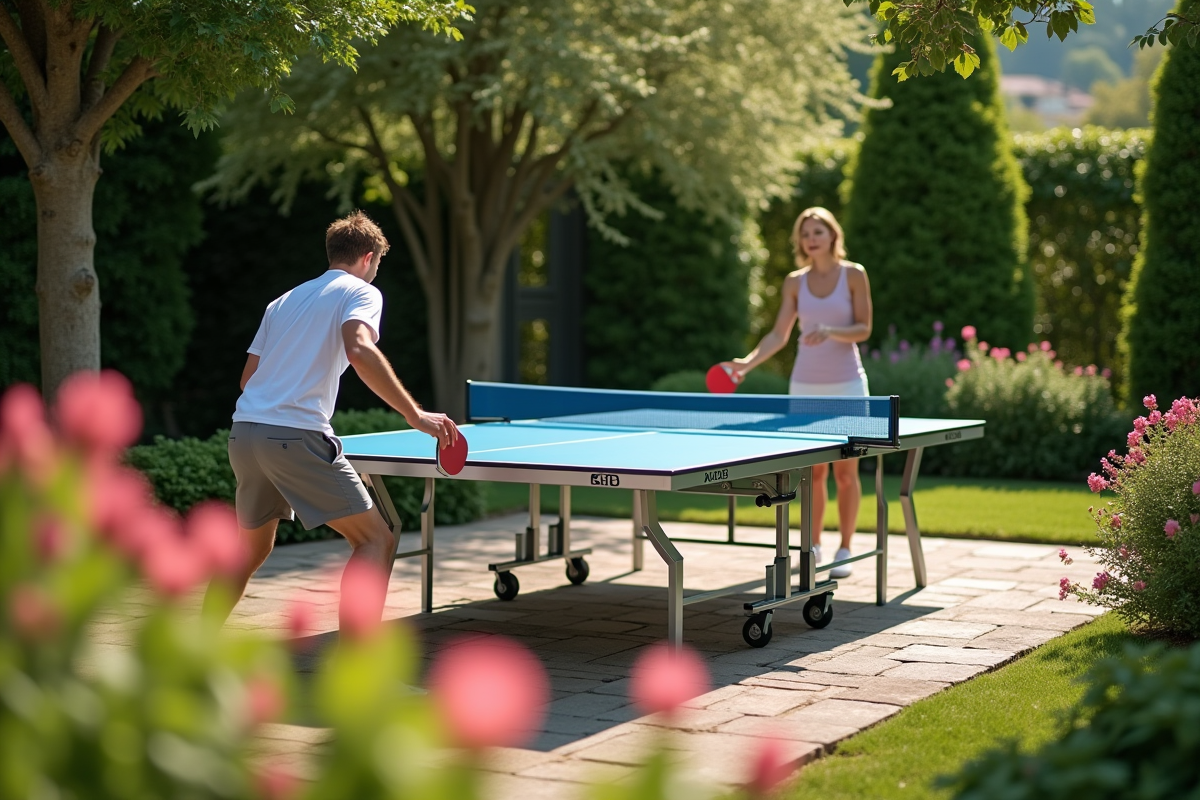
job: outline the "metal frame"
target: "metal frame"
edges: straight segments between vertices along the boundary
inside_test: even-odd
[[[488,569],[494,572],[507,572],[517,567],[562,558],[565,562],[590,554],[591,548],[572,550],[570,544],[570,523],[571,513],[570,486],[560,486],[559,521],[548,526],[547,546],[545,555],[541,555],[541,498],[541,484],[529,484],[529,510],[530,522],[525,532],[515,534],[515,556],[512,560],[489,564]]]
[[[392,557],[393,565],[396,560],[415,557],[421,557],[421,612],[426,613],[432,612],[434,509],[435,481],[431,478],[426,478],[420,516],[420,547],[414,550],[394,552]],[[396,534],[397,548],[402,534],[399,515],[384,484],[382,475],[361,473],[360,478],[388,527]]]

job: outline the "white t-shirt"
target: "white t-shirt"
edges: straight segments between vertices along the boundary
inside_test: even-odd
[[[320,276],[296,287],[270,303],[248,352],[261,358],[238,401],[232,421],[277,425],[333,434],[329,419],[334,410],[341,375],[349,365],[341,329],[348,320],[360,320],[370,326],[374,340],[378,341],[382,309],[382,294],[374,286],[340,269],[331,269]]]

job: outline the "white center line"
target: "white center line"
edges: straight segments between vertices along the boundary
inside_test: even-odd
[[[471,450],[470,456],[485,453],[553,446],[572,445],[582,443],[654,435],[657,431],[645,431],[642,432],[584,439],[579,439],[518,446],[506,447],[483,450]]]

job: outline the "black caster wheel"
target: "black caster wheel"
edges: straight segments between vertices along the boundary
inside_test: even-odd
[[[749,646],[760,648],[766,646],[770,641],[773,635],[773,629],[770,612],[764,612],[749,617],[744,624],[742,634],[745,641]]]
[[[566,569],[566,575],[569,581],[575,585],[580,585],[586,581],[590,573],[590,568],[588,562],[582,557],[569,559]]]
[[[497,572],[494,586],[494,592],[499,599],[507,601],[515,599],[519,592],[520,587],[519,582],[516,576],[510,572]]]
[[[803,611],[805,621],[811,628],[822,629],[829,625],[833,617],[833,610],[831,602],[826,608],[827,600],[831,600],[830,593],[811,597],[805,604]]]

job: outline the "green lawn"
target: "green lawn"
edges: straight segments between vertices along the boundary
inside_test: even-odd
[[[1059,732],[1059,720],[1079,701],[1085,688],[1077,680],[1100,658],[1117,654],[1132,637],[1116,615],[1111,613],[1041,647],[1016,662],[913,704],[891,719],[840,744],[834,754],[803,769],[790,792],[792,797],[831,800],[870,798],[949,798],[949,792],[931,786],[937,776],[956,772],[962,764],[1006,740],[1016,739],[1024,750],[1033,749]]]
[[[1075,545],[1094,541],[1093,524],[1086,509],[1097,500],[1084,484],[1005,480],[930,478],[919,478],[914,496],[922,534]],[[722,523],[726,521],[726,498],[678,493],[660,493],[657,501],[662,520]],[[572,490],[573,513],[627,518],[631,512],[630,491],[583,487]],[[498,513],[527,506],[528,488],[522,484],[489,483],[486,487],[489,513]],[[757,508],[750,497],[738,500],[738,524],[774,526],[774,510]],[[889,531],[903,533],[903,517],[898,498],[900,476],[885,476],[885,493],[889,500]],[[874,479],[864,475],[864,496],[856,529],[863,531],[874,531],[875,517]],[[825,530],[837,530],[837,515],[833,484],[830,480],[831,499],[825,515]],[[558,491],[554,486],[542,488],[543,511],[557,511]],[[792,506],[792,523],[798,524],[799,506]]]

